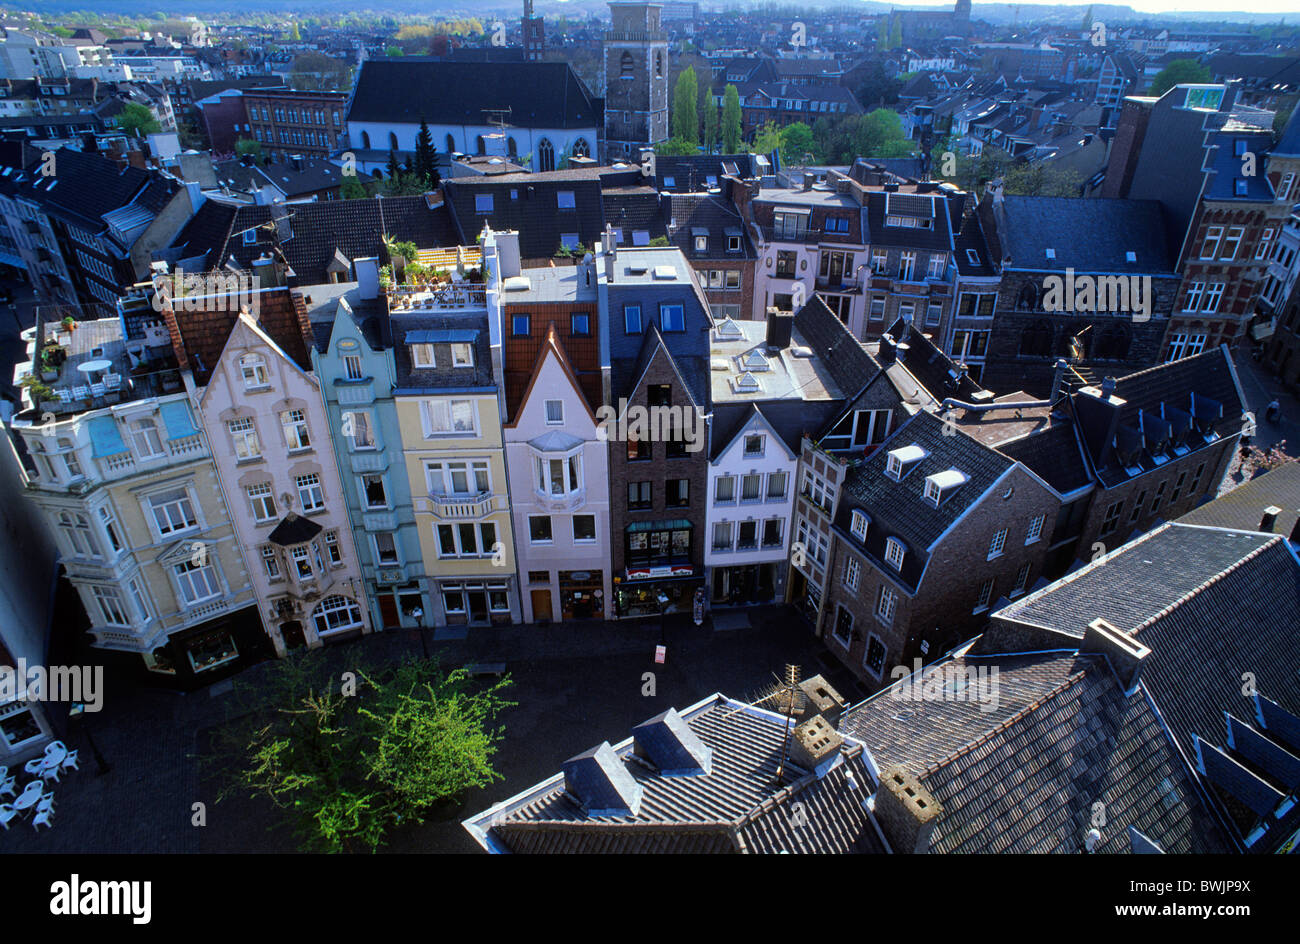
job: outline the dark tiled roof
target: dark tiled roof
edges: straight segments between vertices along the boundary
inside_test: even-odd
[[[885,572],[893,572],[893,566],[884,564],[886,537],[893,537],[905,544],[906,554],[898,579],[915,589],[927,564],[929,547],[1013,465],[1011,460],[964,434],[944,435],[944,422],[928,412],[919,412],[896,429],[881,447],[846,474],[835,524],[846,540],[863,547]],[[954,468],[969,478],[964,484],[945,493],[938,509],[924,499],[925,477]],[[900,483],[884,475],[889,451],[916,444],[927,451],[926,457],[909,464]],[[870,521],[864,546],[850,536],[851,510],[860,508]]]
[[[979,688],[996,699],[909,700],[903,684],[851,709],[840,728],[865,742],[882,769],[899,762],[915,775],[943,807],[930,844],[932,851],[946,853],[1081,853],[1084,835],[1094,824],[1095,803],[1106,804],[1099,852],[1130,852],[1129,828],[1136,828],[1170,853],[1226,852],[1231,849],[1200,800],[1190,775],[1148,701],[1141,692],[1126,696],[1103,658],[1070,652],[984,658],[963,656],[928,667],[926,677],[969,678],[971,669],[997,670],[996,689],[987,675]]]
[[[994,209],[1002,252],[1012,258],[1005,265],[1019,269],[1063,271],[1070,266],[1077,271],[1120,273],[1174,273],[1175,257],[1165,238],[1166,227],[1160,203],[1152,200],[1005,196],[1001,210]],[[1054,249],[1055,259],[1047,259],[1046,249]],[[1130,250],[1136,254],[1135,262],[1126,261]]]
[[[998,274],[994,259],[986,242],[978,213],[970,212],[961,220],[955,243],[956,253],[955,259],[960,275],[974,277],[992,277]],[[972,263],[968,254],[969,250],[975,252],[979,263]]]
[[[407,313],[389,316],[390,329],[392,333],[397,387],[411,389],[459,388],[492,388],[494,384],[492,372],[492,355],[487,316],[485,312],[442,315]],[[435,368],[413,368],[406,338],[410,332],[427,330],[467,330],[476,332],[473,368],[454,368],[443,358],[450,358],[445,345],[435,344]]]
[[[485,125],[484,109],[510,107],[510,125],[521,128],[542,129],[551,128],[574,129],[599,127],[601,122],[597,104],[567,62],[496,62],[442,61],[414,56],[368,60],[363,64],[348,112],[348,122],[417,123],[423,119],[430,125]]]
[[[655,156],[655,185],[658,190],[676,193],[697,193],[706,190],[708,177],[714,177],[720,187],[724,175],[728,172],[728,166],[734,166],[740,179],[750,179],[758,175],[753,155],[709,155]],[[669,178],[673,179],[671,186],[667,182]]]
[[[309,541],[322,531],[322,526],[311,519],[291,513],[284,517],[270,533],[267,537],[271,542],[283,547],[295,546]]]
[[[103,215],[129,204],[151,184],[161,185],[162,191],[154,191],[149,200],[150,206],[157,206],[163,192],[174,194],[181,186],[178,182],[161,178],[156,173],[133,167],[120,168],[112,161],[97,153],[88,153],[61,147],[55,154],[55,174],[48,177],[35,176],[25,182],[24,196],[39,203],[46,212],[95,232],[104,229]]]
[[[873,190],[866,193],[867,225],[871,243],[883,246],[898,246],[946,252],[951,251],[954,244],[946,196],[940,192],[921,194]],[[924,218],[932,220],[930,228],[886,226],[886,217],[896,215]],[[890,213],[886,214],[887,201]]]
[[[486,177],[464,177],[444,182],[443,189],[463,243],[474,243],[486,223],[495,231],[515,231],[519,233],[521,256],[526,259],[551,258],[561,246],[563,234],[577,233],[581,244],[590,250],[603,233],[604,225],[601,180],[593,174],[586,173],[567,179],[557,179],[552,175],[538,175]],[[493,197],[491,213],[482,213],[477,210],[476,199],[479,194],[489,194]],[[558,209],[560,192],[573,193],[573,209]],[[629,232],[624,241],[631,242]]]
[[[898,351],[898,360],[935,400],[941,401],[950,397],[965,401],[981,387],[966,374],[959,371],[956,363],[927,337],[917,330],[913,323],[903,322],[900,318],[888,330],[888,334],[896,341],[907,345],[907,349]]]
[[[237,304],[229,304],[226,311],[186,311],[177,306],[177,310],[164,312],[180,367],[193,370],[196,385],[205,386],[217,364],[239,315]],[[258,326],[304,371],[312,370],[309,351],[313,338],[305,306],[301,297],[286,289],[261,291],[258,296],[258,309],[255,315]]]
[[[1286,536],[1295,528],[1300,507],[1300,462],[1290,462],[1270,471],[1191,511],[1179,519],[1179,523],[1246,530],[1259,530],[1265,507],[1273,506],[1282,509],[1273,527],[1273,532]]]
[[[563,776],[554,777],[469,820],[465,827],[501,848],[518,853],[819,852],[883,852],[874,824],[862,807],[871,783],[860,745],[847,741],[832,769],[821,780],[787,763],[796,780],[784,785],[775,780],[786,730],[783,717],[716,696],[681,713],[689,729],[712,753],[710,772],[684,776],[663,776],[653,766],[631,758],[632,744],[628,740],[613,748],[623,769],[644,792],[636,814],[589,816],[565,787]],[[792,803],[802,802],[802,827],[790,826]],[[847,785],[851,774],[857,789]]]
[[[1066,422],[1053,424],[1026,437],[997,446],[1003,454],[1023,464],[1059,493],[1063,495],[1091,484],[1092,477],[1074,424]]]
[[[822,365],[830,372],[833,381],[848,398],[854,396],[879,374],[881,366],[862,344],[830,310],[819,295],[814,295],[794,317],[794,327]]]
[[[374,199],[319,201],[286,205],[293,236],[282,244],[284,254],[294,273],[290,280],[293,286],[319,284],[330,281],[328,267],[337,249],[348,259],[383,255],[383,234],[415,242],[420,249],[460,244],[445,207],[430,209],[422,195]],[[173,243],[181,247],[184,259],[204,255],[206,267],[222,267],[231,255],[245,269],[256,258],[266,255],[275,246],[269,232],[259,228],[273,219],[269,206],[241,205],[232,218],[227,207],[209,199]],[[257,240],[251,244],[244,241],[243,232],[254,230]]]
[[[729,260],[739,261],[756,258],[756,252],[750,239],[748,229],[734,209],[720,196],[701,193],[673,194],[665,201],[665,214],[670,223],[666,232],[671,243],[679,248],[688,259]],[[708,248],[703,251],[696,251],[694,237],[700,229],[707,232]],[[740,252],[727,252],[728,235],[740,236]]]

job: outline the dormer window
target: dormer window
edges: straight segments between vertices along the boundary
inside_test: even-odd
[[[451,352],[452,367],[474,367],[473,345],[466,343],[452,343],[449,345]]]
[[[860,541],[865,542],[869,522],[867,516],[859,510],[853,509],[851,519],[851,534]]]
[[[901,570],[906,551],[905,547],[901,542],[891,536],[886,542],[885,560],[896,570]]]
[[[890,451],[887,455],[886,475],[895,481],[901,481],[913,464],[927,456],[928,452],[917,444],[911,445]]]
[[[955,469],[950,469],[927,477],[925,481],[924,498],[935,507],[939,507],[945,495],[968,481],[968,477],[963,473]]]
[[[435,364],[433,346],[427,343],[411,344],[410,346],[412,366],[416,368],[433,368]]]

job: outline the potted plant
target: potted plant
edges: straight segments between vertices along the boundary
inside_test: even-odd
[[[50,342],[42,349],[40,357],[41,373],[41,379],[45,381],[58,380],[61,365],[67,360],[67,349],[56,342]]]
[[[32,401],[33,409],[39,409],[41,402],[54,398],[54,390],[48,386],[39,378],[33,375],[26,375],[21,380],[19,385],[26,389]]]
[[[75,331],[77,323],[75,318],[69,315],[64,317],[60,322],[62,330],[70,335],[74,330]]]

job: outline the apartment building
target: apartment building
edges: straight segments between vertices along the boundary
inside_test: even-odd
[[[275,161],[285,162],[295,155],[322,160],[339,150],[344,133],[343,118],[347,103],[347,94],[340,92],[253,88],[240,92],[245,118],[243,133],[234,137],[249,137],[263,144],[263,151]]]
[[[22,459],[27,492],[54,536],[66,575],[78,593],[91,622],[92,645],[128,668],[145,670],[161,682],[184,689],[211,682],[269,654],[237,534],[224,502],[209,440],[186,394],[165,324],[152,308],[139,302],[124,302],[114,317],[77,321],[71,331],[40,308],[29,351],[33,359],[18,370],[44,379],[45,390],[28,388],[26,406],[11,422]]]

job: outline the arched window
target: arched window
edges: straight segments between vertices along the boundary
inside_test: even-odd
[[[507,140],[508,157],[514,158],[518,158],[518,152],[517,143],[514,137],[510,136]]]
[[[1046,356],[1051,353],[1052,339],[1053,332],[1051,326],[1045,321],[1037,321],[1027,328],[1021,338],[1020,355],[1025,356]]]
[[[572,156],[577,157],[590,157],[590,149],[588,143],[585,139],[580,137],[574,143],[572,149]]]
[[[624,51],[621,57],[620,66],[620,76],[624,78],[632,78],[634,69],[634,59],[630,52]]]
[[[372,148],[370,137],[367,131],[361,131],[361,141],[363,149],[368,150]]]
[[[449,156],[457,151],[453,135],[449,133],[446,136],[446,148]]]
[[[481,155],[486,155],[486,145],[484,136],[478,135],[475,142],[476,150],[476,154]]]
[[[396,152],[399,148],[397,135],[393,132],[389,132],[389,149]]]
[[[655,65],[656,77],[663,77],[664,73],[663,62],[663,52],[658,50],[655,52]]]
[[[553,144],[546,138],[542,138],[537,147],[538,163],[538,170],[543,172],[555,170],[555,150]]]
[[[1037,286],[1031,282],[1025,284],[1020,291],[1017,302],[1017,308],[1023,310],[1033,310],[1037,309],[1038,303],[1038,293]]]
[[[313,611],[313,619],[318,636],[331,632],[362,627],[363,625],[360,609],[354,601],[341,595],[334,595],[325,598]]]

